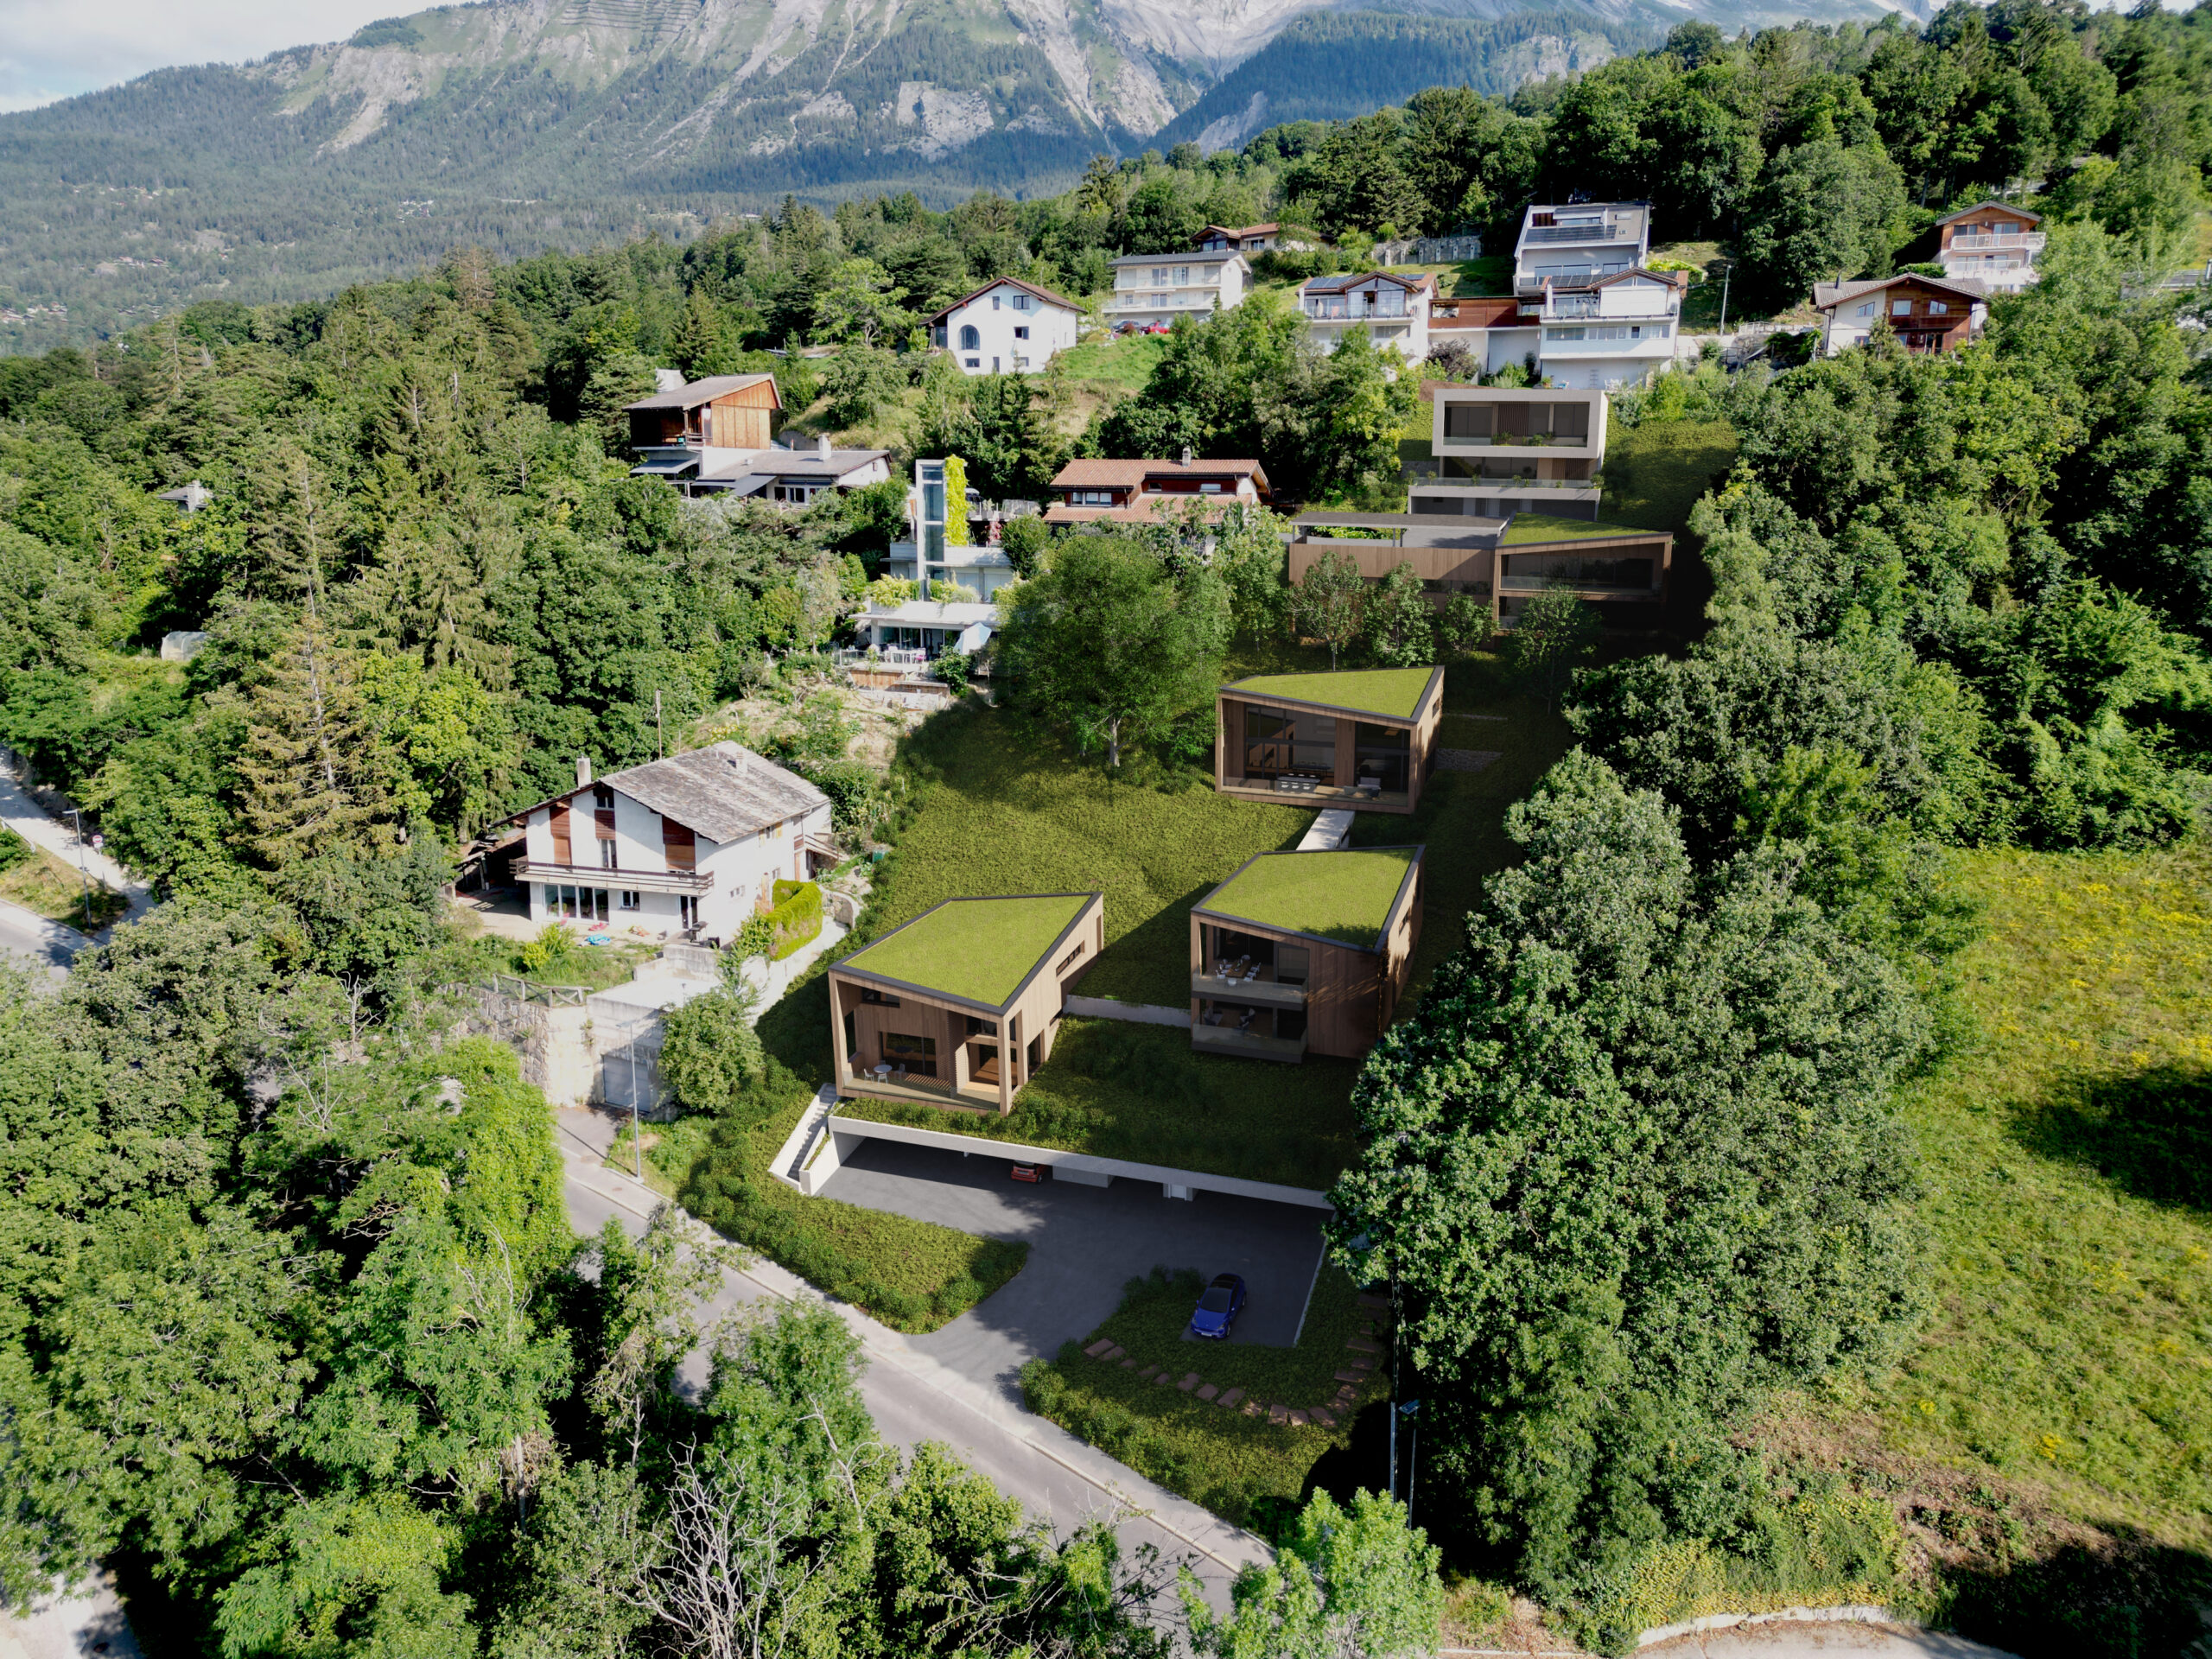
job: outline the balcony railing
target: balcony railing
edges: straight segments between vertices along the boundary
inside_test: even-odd
[[[1191,989],[1193,998],[1220,1001],[1236,1004],[1281,1007],[1303,1007],[1307,1001],[1305,986],[1281,983],[1271,980],[1239,978],[1231,980],[1215,974],[1201,972],[1191,975]]]
[[[515,865],[517,880],[611,889],[624,889],[703,894],[712,892],[714,882],[711,874],[700,872],[667,869],[650,870],[524,860]]]
[[[1330,302],[1309,300],[1305,304],[1304,314],[1309,320],[1325,321],[1357,321],[1374,320],[1403,320],[1421,315],[1421,305],[1411,306],[1396,300],[1370,308],[1352,307],[1341,302]]]
[[[1193,1050],[1291,1063],[1301,1062],[1306,1046],[1305,1038],[1284,1039],[1239,1032],[1230,1027],[1209,1027],[1200,1024],[1192,1026]]]
[[[853,1064],[845,1075],[844,1088],[847,1091],[930,1104],[985,1109],[996,1112],[998,1097],[996,1084],[973,1084],[957,1090],[947,1081],[892,1069],[880,1077],[872,1067]]]
[[[1442,442],[1443,445],[1450,448],[1475,448],[1549,447],[1589,448],[1591,442],[1588,434],[1467,435],[1453,435],[1447,432]]]
[[[1471,494],[1517,494],[1535,492],[1579,493],[1594,497],[1603,493],[1602,477],[1585,479],[1548,479],[1526,475],[1473,475],[1438,472],[1424,473],[1409,469],[1407,476],[1421,480],[1424,489],[1432,492],[1441,489]]]
[[[1549,245],[1605,242],[1619,239],[1624,228],[1617,223],[1589,223],[1528,228],[1522,234],[1522,243],[1529,245]]]
[[[1973,251],[1979,252],[2015,250],[2030,252],[2039,251],[2047,245],[2047,234],[2041,232],[2000,236],[1955,233],[1946,246],[1946,251]]]

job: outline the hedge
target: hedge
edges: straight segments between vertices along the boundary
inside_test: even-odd
[[[820,935],[823,917],[823,899],[818,884],[778,879],[772,886],[772,906],[766,913],[773,929],[773,943],[768,955],[772,960],[783,960]]]

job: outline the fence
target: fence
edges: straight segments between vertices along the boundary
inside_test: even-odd
[[[584,1007],[592,993],[587,987],[536,985],[524,976],[494,972],[476,983],[482,988],[524,1002],[537,1002],[548,1007]]]
[[[1478,235],[1460,235],[1448,237],[1420,238],[1412,245],[1413,264],[1456,263],[1482,257],[1482,238]]]

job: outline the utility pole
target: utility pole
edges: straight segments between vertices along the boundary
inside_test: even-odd
[[[1718,334],[1725,339],[1726,332],[1726,321],[1728,302],[1730,280],[1732,275],[1732,262],[1724,262],[1723,266],[1723,297],[1721,302]]]
[[[80,810],[71,808],[69,811],[73,820],[86,932],[90,932],[93,925],[89,892],[89,876],[85,865],[83,836]]]
[[[1399,1367],[1400,1344],[1399,1339],[1400,1290],[1398,1282],[1394,1271],[1391,1281],[1390,1296],[1392,1321],[1391,1336],[1391,1383],[1389,1417],[1389,1492],[1394,1499],[1396,1496],[1398,1467],[1397,1446]]]
[[[1421,1402],[1417,1399],[1407,1402],[1397,1409],[1396,1414],[1403,1416],[1407,1423],[1408,1436],[1408,1445],[1407,1465],[1407,1486],[1405,1500],[1408,1522],[1411,1524],[1415,1479],[1417,1473],[1417,1452],[1418,1415]]]

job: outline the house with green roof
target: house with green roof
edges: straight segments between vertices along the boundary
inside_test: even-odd
[[[1067,987],[1090,966],[1104,946],[1103,893],[1089,892],[952,899],[941,903],[832,966],[828,974],[837,1090],[840,1095],[1007,1113],[1020,1089],[1049,1056]]]
[[[1217,792],[1280,804],[1288,796],[1375,811],[1412,813],[1432,766],[1442,711],[1444,671],[1427,667],[1269,675],[1234,682],[1218,688],[1217,708],[1216,783]]]
[[[1424,847],[1412,845],[1330,851],[1268,853],[1255,855],[1207,895],[1191,912],[1191,1014],[1194,1050],[1295,1063],[1313,1054],[1356,1058],[1370,1050],[1392,1021],[1404,995],[1422,926]]]

